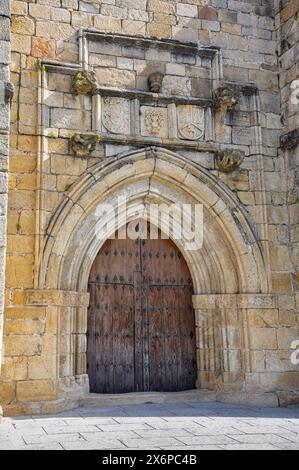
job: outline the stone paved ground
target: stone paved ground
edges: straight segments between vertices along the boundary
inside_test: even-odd
[[[181,403],[181,404],[115,406],[103,408],[84,408],[49,416],[6,418],[0,428],[0,449],[44,450],[103,449],[151,449],[176,450],[228,450],[233,449],[272,450],[299,450],[299,408],[283,409],[264,409],[241,407],[236,405],[214,404]]]

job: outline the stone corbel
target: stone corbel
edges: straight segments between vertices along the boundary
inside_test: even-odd
[[[77,158],[78,157],[82,158],[87,157],[95,150],[96,146],[100,139],[98,135],[94,134],[75,134],[71,137],[70,141],[71,149]]]
[[[235,170],[239,168],[244,161],[245,157],[245,153],[239,150],[230,149],[226,149],[216,153],[215,158],[216,167],[219,171],[227,173],[233,172]]]
[[[284,149],[290,150],[295,148],[298,144],[299,146],[299,128],[296,129],[286,134],[283,134],[281,137],[280,141],[281,143],[281,147]]]
[[[94,95],[98,89],[98,85],[96,77],[95,72],[91,70],[81,70],[76,73],[76,74],[74,78],[72,88],[74,93],[78,95]]]
[[[161,92],[164,76],[164,74],[160,72],[155,72],[151,74],[148,79],[148,83],[150,92],[155,93],[159,93]]]
[[[5,102],[9,104],[11,104],[14,94],[14,84],[13,86],[12,82],[5,82],[4,87],[4,92]]]
[[[215,92],[215,107],[220,110],[223,114],[234,109],[237,105],[239,101],[240,97],[240,92],[237,86],[231,85],[221,85]]]

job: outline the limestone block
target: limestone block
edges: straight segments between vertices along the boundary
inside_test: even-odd
[[[25,36],[20,34],[14,34],[12,35],[11,42],[11,50],[16,52],[25,54],[29,55],[31,50],[31,38],[29,35]]]
[[[5,343],[4,341],[5,349],[5,356],[31,356],[36,355],[40,353],[41,341],[39,336],[23,335],[17,334],[19,335],[10,335],[5,337]]]
[[[192,18],[196,18],[198,15],[198,7],[195,5],[183,3],[178,3],[177,6],[177,13],[178,15]]]
[[[161,38],[171,38],[171,26],[166,24],[160,23],[149,23],[147,26],[147,30],[148,34],[154,37]]]
[[[102,31],[106,31],[110,33],[117,33],[122,31],[122,27],[121,20],[119,19],[114,18],[110,16],[100,15],[96,15],[94,18],[94,23],[95,27]]]
[[[56,128],[62,129],[83,130],[89,130],[91,125],[90,121],[91,117],[89,112],[65,109],[53,108],[51,111],[51,127]]]
[[[54,59],[55,57],[55,42],[51,40],[45,40],[47,39],[33,37],[32,40],[32,46],[31,55],[34,57],[46,59]]]
[[[34,21],[30,18],[25,16],[13,16],[12,20],[11,29],[12,27],[12,32],[15,33],[23,35],[33,35],[35,30],[35,25]]]
[[[115,87],[128,88],[135,88],[136,83],[135,82],[136,78],[134,72],[126,70],[110,69],[96,69],[96,73],[99,85],[102,85]]]
[[[273,350],[277,349],[278,345],[277,338],[277,330],[274,328],[250,328],[251,345],[252,349],[263,350]]]
[[[47,380],[34,380],[30,381],[23,381],[17,382],[16,391],[16,396],[18,401],[25,402],[30,402],[51,400],[55,400],[57,397],[57,387],[55,381]]]
[[[45,330],[45,322],[41,320],[37,319],[26,319],[16,319],[10,320],[6,319],[4,326],[4,334],[13,334],[17,335],[20,334],[26,335],[43,334]]]
[[[176,5],[167,1],[155,0],[148,0],[148,10],[150,11],[162,13],[170,15],[175,15],[176,11]]]
[[[295,328],[279,328],[277,332],[278,343],[278,347],[283,350],[290,350],[291,348],[291,344],[295,341],[299,340],[299,327]]]
[[[1,405],[4,405],[9,403],[13,401],[15,396],[15,387],[13,383],[1,383],[0,386],[0,401]]]
[[[47,355],[43,355],[41,356],[36,356],[28,358],[28,379],[32,380],[45,379],[55,379],[57,372],[57,354]]]
[[[1,15],[5,16],[10,17],[11,10],[10,9],[10,0],[0,0],[0,7]]]
[[[122,24],[124,34],[125,33],[134,36],[145,36],[146,23],[142,21],[126,20],[124,20]]]
[[[5,17],[0,17],[0,41],[9,41],[10,37],[10,22],[9,18]]]
[[[10,60],[10,43],[5,40],[0,40],[0,63],[3,64],[9,64]]]
[[[42,338],[42,355],[47,355],[45,356],[51,355],[55,355],[57,352],[57,339],[56,335],[45,334]]]
[[[190,96],[191,94],[191,82],[189,78],[185,77],[173,77],[167,76],[164,78],[163,85],[163,91],[164,93],[176,96],[180,96],[181,95],[186,96]]]
[[[1,373],[3,381],[10,381],[27,380],[27,366],[28,358],[20,356],[21,357],[5,357],[2,366]]]

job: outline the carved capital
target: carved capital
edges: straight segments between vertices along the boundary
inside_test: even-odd
[[[78,157],[87,157],[95,150],[96,146],[100,139],[98,135],[92,134],[74,134],[71,138],[70,143],[71,141],[71,149],[74,154]]]
[[[220,171],[228,173],[233,171],[240,167],[243,162],[245,158],[245,153],[239,150],[225,149],[225,150],[217,152],[215,159],[217,169]]]
[[[4,86],[4,90],[5,102],[7,103],[11,103],[14,95],[14,85],[10,82],[5,82]]]
[[[95,94],[96,90],[98,89],[98,85],[96,77],[95,72],[90,70],[89,71],[81,70],[76,73],[76,74],[73,81],[73,85],[72,88],[74,93],[84,95],[91,95]]]
[[[232,85],[223,85],[218,88],[215,93],[215,106],[225,112],[234,109],[238,103],[240,98],[240,93],[237,87]]]
[[[164,74],[160,72],[155,72],[151,74],[148,79],[149,89],[152,93],[160,93],[161,89],[162,89],[162,85],[164,77]]]

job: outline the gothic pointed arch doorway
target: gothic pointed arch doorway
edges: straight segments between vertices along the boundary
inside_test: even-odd
[[[177,247],[170,239],[164,239],[158,232],[158,239],[150,239],[149,234],[149,224],[147,234],[134,240],[130,238],[121,239],[118,232],[114,239],[109,239],[100,250],[93,264],[89,279],[90,304],[88,314],[87,364],[91,393],[123,393],[149,391],[158,391],[165,392],[190,390],[195,388],[197,372],[196,357],[195,317],[192,302],[193,287],[192,280],[186,261]]]

